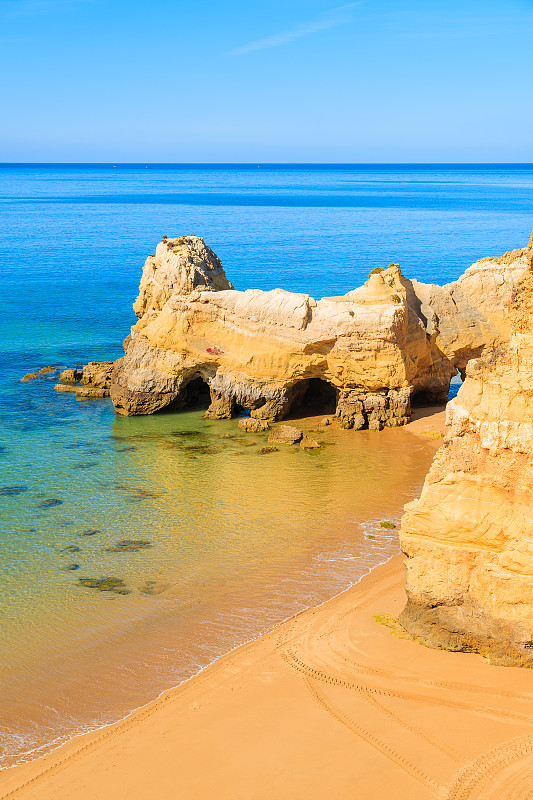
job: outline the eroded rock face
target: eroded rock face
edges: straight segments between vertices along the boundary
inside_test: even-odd
[[[102,362],[89,362],[81,371],[77,369],[71,369],[63,370],[60,375],[61,383],[55,385],[56,392],[70,392],[75,393],[77,398],[81,399],[86,398],[100,398],[109,397],[112,376],[116,363],[115,361],[104,361]]]
[[[467,377],[455,400],[449,402],[447,413],[452,432],[436,456],[420,498],[407,505],[399,539],[407,560],[407,604],[399,620],[426,645],[454,650],[476,651],[488,656],[493,663],[533,667],[533,236],[526,269],[516,288],[506,320],[512,330],[510,343],[498,346],[467,365]]]
[[[119,414],[149,414],[169,406],[182,407],[190,403],[190,387],[202,382],[208,387],[211,401],[206,415],[211,418],[230,418],[242,408],[249,409],[253,419],[280,420],[301,404],[311,406],[318,397],[329,392],[341,426],[349,428],[397,426],[409,420],[412,394],[421,393],[428,401],[445,401],[456,366],[463,367],[467,354],[479,355],[482,348],[508,339],[508,325],[498,289],[503,279],[506,292],[510,292],[522,251],[494,260],[474,272],[484,278],[469,278],[467,290],[458,288],[463,279],[446,287],[427,286],[404,278],[397,265],[369,277],[365,285],[341,297],[327,297],[317,301],[307,294],[287,292],[281,289],[234,291],[216,255],[196,236],[163,241],[145,263],[139,296],[134,307],[139,320],[125,342],[125,357],[118,361],[111,381],[111,397]]]
[[[139,289],[139,295],[134,304],[134,311],[139,319],[149,312],[160,311],[165,303],[173,294],[186,295],[194,291],[234,289],[225,275],[221,262],[212,250],[206,246],[201,238],[194,236],[184,236],[173,239],[164,238],[158,245],[155,254],[149,255],[145,263]]]

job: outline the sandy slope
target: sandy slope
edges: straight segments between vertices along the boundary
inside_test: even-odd
[[[38,762],[8,771],[2,778],[2,797],[48,800],[82,800],[171,798],[233,800],[300,800],[392,798],[396,800],[419,800],[436,797],[458,800],[523,800],[533,797],[533,672],[489,666],[480,656],[431,650],[403,638],[375,620],[374,615],[397,615],[404,602],[404,569],[399,556],[364,579],[360,584],[321,607],[304,612],[266,636],[219,660],[201,675],[104,732],[84,737]]]

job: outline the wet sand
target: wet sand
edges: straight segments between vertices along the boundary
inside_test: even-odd
[[[7,767],[45,755],[76,736],[115,722],[190,677],[217,658],[295,615],[338,594],[398,551],[396,530],[382,529],[380,521],[399,523],[404,503],[418,495],[438,441],[400,428],[374,433],[319,426],[323,416],[296,418],[295,423],[323,444],[317,452],[290,446],[264,456],[257,451],[267,443],[268,433],[244,437],[236,420],[206,422],[200,410],[159,417],[117,418],[100,432],[109,444],[97,473],[79,490],[68,481],[63,487],[64,506],[35,521],[36,533],[12,540],[0,593],[3,599],[0,641],[6,642],[2,664],[2,701],[0,705],[0,767]],[[124,596],[78,586],[77,577],[117,576],[130,592]],[[114,553],[117,540],[149,540],[151,546],[141,551]],[[32,518],[32,504],[12,503],[12,516]],[[78,511],[77,495],[89,497],[94,514]],[[78,572],[64,569],[68,561],[79,562]]]
[[[5,771],[0,778],[0,797],[33,800],[83,800],[169,798],[233,800],[310,800],[389,797],[398,800],[419,800],[436,797],[451,800],[527,800],[533,797],[533,675],[530,671],[491,666],[478,655],[430,650],[405,637],[395,621],[405,602],[403,557],[398,556],[372,572],[357,585],[315,609],[305,611],[264,636],[224,656],[194,678],[129,716],[125,721],[72,741],[46,758]],[[411,425],[411,431],[425,437],[443,423],[420,412]]]
[[[517,668],[490,667],[480,656],[431,650],[399,636],[393,620],[404,605],[404,569],[400,555],[375,570],[358,585],[316,609],[307,610],[265,636],[220,659],[198,676],[131,715],[123,722],[74,741],[44,759],[4,773],[2,798],[77,800],[184,798],[229,800],[275,798],[306,800],[389,797],[398,800],[422,800],[437,797],[459,800],[525,800],[532,797],[533,753],[533,674]]]

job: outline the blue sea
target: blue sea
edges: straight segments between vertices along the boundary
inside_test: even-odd
[[[435,448],[402,431],[358,432],[324,431],[322,450],[313,456],[298,449],[262,456],[232,421],[206,422],[198,410],[143,418],[116,417],[109,399],[84,401],[53,391],[59,369],[93,360],[120,358],[121,344],[135,320],[132,310],[144,261],[163,235],[199,234],[220,258],[236,289],[279,287],[320,296],[343,294],[363,283],[372,268],[399,262],[406,276],[442,284],[456,279],[476,259],[526,245],[533,226],[533,165],[344,165],[0,164],[0,354],[0,645],[4,689],[0,720],[0,767],[39,757],[77,734],[109,723],[198,671],[215,658],[301,609],[330,598],[397,551],[397,534],[379,526],[383,518],[398,524],[404,503],[418,494]],[[77,578],[112,577],[123,582],[123,595],[82,587]],[[23,374],[50,365],[56,372],[36,381],[20,382]],[[135,550],[116,547],[123,539],[144,543]]]

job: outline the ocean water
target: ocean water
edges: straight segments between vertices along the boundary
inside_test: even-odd
[[[235,421],[207,422],[199,409],[140,418],[117,418],[109,400],[81,401],[53,390],[58,374],[21,384],[22,375],[47,364],[58,368],[122,355],[121,343],[135,319],[131,310],[145,257],[164,235],[199,234],[217,252],[236,288],[284,288],[319,296],[344,293],[363,283],[371,268],[397,261],[407,276],[441,284],[457,278],[475,259],[525,245],[533,227],[533,166],[77,165],[0,165],[0,516],[0,672],[3,685],[0,715],[0,767],[36,757],[79,733],[114,720],[201,669],[214,658],[308,605],[316,604],[342,590],[397,550],[396,534],[379,527],[382,519],[399,522],[403,503],[418,494],[434,448],[400,430],[381,433],[320,431],[324,446],[317,455],[294,448],[264,456],[257,452],[262,439],[241,435]],[[123,595],[79,586],[78,578],[104,576],[122,581]],[[144,542],[137,551],[116,549],[121,540]]]

